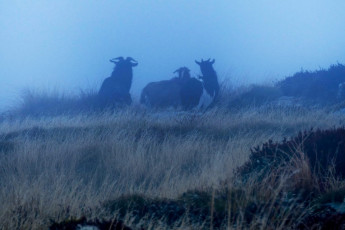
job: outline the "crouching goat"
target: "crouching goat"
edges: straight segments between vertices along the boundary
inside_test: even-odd
[[[213,103],[217,97],[219,92],[219,86],[216,72],[214,71],[213,66],[215,60],[210,61],[210,59],[206,61],[201,60],[201,62],[195,61],[200,67],[202,74],[200,80],[190,77],[189,68],[183,67],[173,73],[178,73],[178,77],[170,80],[149,83],[142,91],[140,102],[150,107],[157,108],[164,108],[169,107],[180,108],[187,110],[194,108],[205,109]]]
[[[103,83],[98,93],[99,105],[102,108],[118,106],[126,105],[130,105],[132,101],[130,93],[131,84],[132,84],[133,73],[132,68],[138,65],[137,61],[130,57],[127,57],[125,60],[123,57],[119,57],[110,60],[110,62],[114,63],[115,65],[114,69],[110,77],[106,78]]]
[[[152,108],[166,108],[171,107],[176,108],[181,105],[181,97],[180,93],[182,85],[186,81],[190,78],[190,70],[186,67],[182,67],[173,72],[178,74],[178,77],[175,77],[169,80],[165,80],[156,82],[152,82],[146,85],[143,89],[141,94],[140,103]]]

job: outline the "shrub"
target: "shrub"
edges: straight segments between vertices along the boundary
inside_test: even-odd
[[[338,129],[320,130],[305,132],[300,132],[297,136],[292,138],[289,140],[284,139],[282,143],[274,143],[273,141],[269,141],[260,147],[257,147],[251,150],[251,154],[249,160],[238,170],[239,174],[246,177],[247,176],[254,173],[262,173],[266,175],[275,171],[276,173],[278,168],[282,169],[285,166],[291,165],[291,162],[297,159],[306,162],[311,174],[317,177],[319,189],[323,190],[327,189],[325,185],[330,174],[336,178],[345,179],[345,128],[336,128]]]
[[[322,69],[317,71],[310,72],[308,71],[301,71],[277,83],[276,86],[281,89],[284,95],[286,96],[301,97],[310,101],[314,102],[318,102],[321,104],[331,104],[337,101],[338,89],[339,84],[345,81],[345,65],[340,64],[330,66],[327,70]]]

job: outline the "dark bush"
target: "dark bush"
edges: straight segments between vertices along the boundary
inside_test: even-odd
[[[277,83],[276,86],[282,90],[284,96],[301,97],[307,100],[314,102],[318,102],[321,104],[331,104],[337,101],[338,89],[339,84],[345,81],[345,65],[340,64],[330,66],[327,70],[320,70],[311,72],[307,71],[301,71]]]
[[[344,100],[344,89],[339,89],[339,84],[345,82],[345,65],[340,64],[330,66],[327,70],[322,69],[315,71],[301,71],[278,82],[274,86],[254,85],[247,90],[237,95],[231,95],[232,97],[229,104],[230,107],[256,106],[265,105],[263,104],[274,102],[282,96],[290,98],[300,98],[305,105],[312,105],[316,104],[325,105],[334,104]]]
[[[326,177],[333,168],[335,177],[345,179],[345,128],[336,128],[338,129],[323,130],[319,130],[300,133],[295,137],[290,140],[285,140],[281,143],[275,143],[271,141],[266,143],[261,147],[257,147],[251,150],[250,160],[244,164],[238,171],[240,175],[245,176],[255,173],[263,172],[266,174],[289,163],[290,160],[298,154],[298,152],[303,153],[310,165],[310,168],[312,172],[317,174],[320,178]]]

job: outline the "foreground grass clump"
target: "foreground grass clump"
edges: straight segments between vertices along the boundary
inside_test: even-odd
[[[121,218],[125,218],[129,212],[134,217],[133,221],[136,223],[140,223],[142,219],[149,219],[151,226],[154,222],[157,225],[164,223],[167,226],[181,226],[182,224],[187,222],[191,225],[199,225],[212,226],[216,228],[223,227],[227,224],[226,220],[229,208],[227,200],[229,197],[224,191],[215,193],[211,191],[189,191],[174,199],[162,199],[152,198],[140,195],[126,195],[114,200],[106,202],[105,206],[108,211],[112,213],[116,212]],[[236,196],[234,194],[232,198],[233,200]],[[236,195],[240,196],[240,191]]]
[[[289,140],[284,139],[281,143],[268,142],[259,147],[253,149],[248,161],[238,169],[240,183],[251,183],[253,176],[260,182],[258,186],[250,186],[257,187],[256,191],[260,190],[260,183],[264,183],[269,188],[280,188],[282,189],[273,191],[280,200],[293,201],[304,207],[306,211],[297,226],[298,229],[343,229],[345,225],[345,211],[344,207],[345,191],[344,171],[345,163],[344,159],[345,153],[345,128],[334,128],[326,130],[319,130],[300,133]]]
[[[271,141],[265,143],[260,147],[256,147],[252,149],[249,161],[241,167],[240,172],[242,175],[254,173],[256,174],[265,172],[266,173],[271,173],[270,170],[275,170],[279,166],[285,165],[294,160],[299,161],[304,161],[309,166],[310,174],[317,174],[321,181],[318,182],[321,190],[327,189],[322,187],[323,181],[321,180],[327,180],[330,175],[343,180],[345,176],[345,128],[332,128],[334,129],[299,132],[299,134],[289,140],[284,139],[282,143],[275,143]]]
[[[111,220],[120,218],[128,226],[148,229],[177,227],[189,229],[195,228],[252,228],[281,229],[294,223],[302,223],[307,212],[315,210],[308,206],[297,202],[297,198],[287,193],[287,199],[281,199],[291,181],[282,179],[292,175],[289,170],[283,170],[281,183],[266,185],[272,180],[271,176],[252,175],[249,179],[241,182],[234,172],[249,159],[250,149],[255,146],[259,146],[271,139],[275,142],[283,141],[284,137],[297,135],[300,130],[323,129],[344,126],[345,118],[340,114],[329,113],[322,110],[284,107],[259,107],[233,111],[215,108],[204,113],[156,112],[133,106],[119,111],[76,115],[63,115],[51,117],[11,117],[0,122],[0,201],[2,205],[0,212],[0,229],[47,229],[54,222],[77,219],[85,216],[89,220]],[[164,208],[179,208],[182,218],[166,216]],[[152,212],[142,211],[140,203],[148,204],[145,208],[155,206]],[[327,193],[337,190],[335,185],[334,190],[328,189]],[[206,218],[196,219],[200,214]]]

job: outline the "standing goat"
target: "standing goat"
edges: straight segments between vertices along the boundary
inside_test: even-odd
[[[203,81],[203,92],[201,96],[199,101],[198,108],[206,108],[210,106],[218,97],[220,87],[219,86],[217,75],[213,67],[214,62],[215,64],[215,60],[214,58],[211,62],[210,59],[204,61],[202,58],[201,62],[197,61],[194,62],[199,65],[201,70],[202,76],[198,77]]]
[[[123,57],[119,57],[110,60],[110,62],[114,63],[115,65],[114,69],[110,77],[106,78],[103,82],[101,87],[98,93],[99,104],[101,108],[111,107],[125,105],[130,105],[132,101],[130,93],[131,84],[132,84],[133,73],[132,68],[138,65],[137,61],[130,57],[127,57],[125,60]]]

